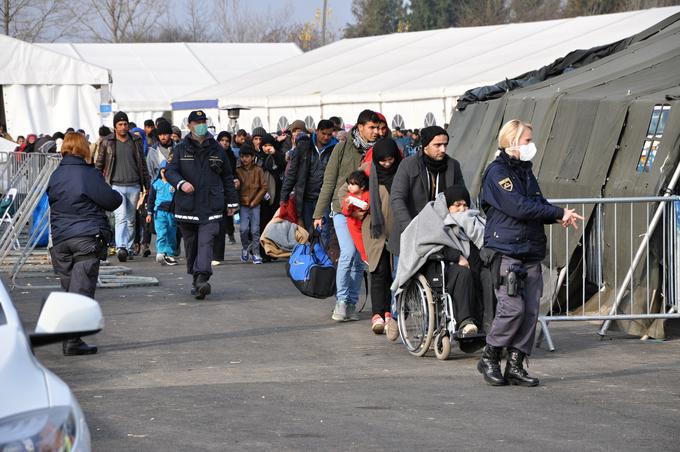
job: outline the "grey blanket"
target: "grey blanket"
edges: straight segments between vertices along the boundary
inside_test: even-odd
[[[270,222],[266,228],[266,237],[277,245],[283,250],[292,251],[298,243],[296,239],[296,231],[297,225],[294,224],[288,221],[282,221],[280,222]]]
[[[434,201],[428,203],[423,209],[411,222],[401,235],[399,260],[396,277],[392,285],[391,289],[397,293],[401,292],[411,277],[415,275],[426,262],[428,257],[447,246],[461,251],[465,257],[469,257],[471,241],[480,249],[483,245],[485,220],[479,215],[479,211],[470,209],[464,212],[453,214],[449,213],[444,194],[440,193]]]

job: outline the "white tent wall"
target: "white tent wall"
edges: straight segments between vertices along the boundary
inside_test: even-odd
[[[407,127],[421,127],[428,112],[433,114],[437,124],[444,124],[449,118],[453,100],[471,88],[494,83],[548,64],[574,50],[609,44],[639,32],[680,11],[679,6],[612,14],[533,22],[477,27],[440,29],[342,40],[199,91],[173,99],[178,103],[201,99],[218,99],[220,107],[237,104],[253,108],[267,108],[270,128],[274,128],[279,116],[299,116],[297,109],[315,105],[321,106],[323,117],[337,115],[352,124],[358,113],[365,108],[375,108],[392,117],[397,113],[403,116]]]
[[[31,133],[51,133],[71,127],[84,129],[90,135],[96,134],[100,120],[101,88],[107,88],[110,82],[110,74],[107,69],[16,39],[0,34],[0,83],[3,93],[3,107],[9,133],[14,137]]]
[[[14,137],[31,133],[42,134],[51,134],[57,131],[64,131],[70,127],[77,129],[81,128],[92,137],[97,137],[100,120],[99,108],[100,102],[100,90],[90,85],[11,85],[3,87],[4,106],[7,120],[8,130]]]
[[[127,112],[130,119],[140,125],[143,120],[160,116],[165,111],[171,111],[171,100],[175,97],[209,86],[227,79],[238,77],[242,74],[301,54],[301,50],[293,43],[84,43],[45,43],[38,46],[56,52],[110,69],[113,77],[111,95],[118,109]]]

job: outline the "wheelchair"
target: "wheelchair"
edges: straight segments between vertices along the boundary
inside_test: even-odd
[[[397,297],[398,325],[401,338],[409,353],[419,357],[424,356],[432,347],[437,358],[441,360],[449,359],[452,347],[452,341],[457,341],[461,350],[465,353],[472,353],[485,346],[485,333],[462,337],[458,331],[456,322],[453,315],[453,303],[451,297],[446,291],[446,266],[449,262],[442,253],[436,253],[428,257],[426,264],[410,279],[405,288]]]

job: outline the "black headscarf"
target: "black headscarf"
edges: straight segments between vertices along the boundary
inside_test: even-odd
[[[395,141],[389,138],[385,138],[376,142],[373,148],[373,164],[376,172],[378,183],[385,186],[389,192],[391,188],[392,181],[396,172],[401,159],[401,154]],[[380,161],[385,160],[390,157],[393,157],[395,161],[393,165],[388,169],[386,169],[379,164]]]
[[[376,142],[373,148],[373,155],[369,180],[369,194],[371,210],[371,238],[378,238],[385,233],[385,221],[382,212],[382,205],[380,196],[379,185],[384,185],[389,193],[391,189],[392,182],[395,174],[402,159],[399,149],[395,141],[390,138],[383,138]],[[394,164],[387,170],[378,163],[383,160],[389,157],[394,157]]]

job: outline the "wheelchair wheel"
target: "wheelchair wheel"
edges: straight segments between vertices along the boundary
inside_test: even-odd
[[[440,360],[448,360],[450,355],[451,349],[451,341],[450,337],[442,332],[441,332],[434,336],[434,349],[436,357]]]
[[[399,303],[398,322],[400,335],[409,352],[416,356],[423,356],[429,349],[433,337],[435,325],[434,304],[431,291],[426,279],[422,274],[418,274],[409,284],[405,290],[399,296]]]

